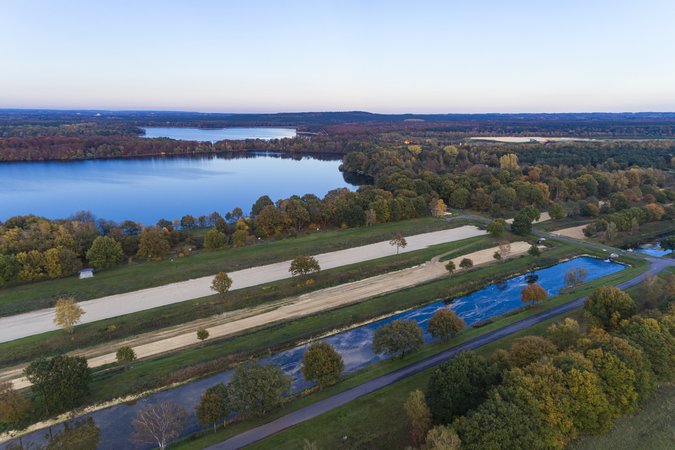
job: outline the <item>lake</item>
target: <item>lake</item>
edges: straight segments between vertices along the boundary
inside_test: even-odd
[[[0,192],[0,222],[16,215],[34,214],[50,218],[64,218],[84,209],[90,211],[99,218],[118,221],[129,219],[148,225],[154,224],[161,218],[172,220],[190,214],[196,217],[217,211],[223,215],[237,206],[247,213],[256,199],[263,195],[269,195],[272,200],[310,193],[322,197],[330,190],[341,187],[354,188],[339,170],[340,158],[323,155],[290,157],[273,153],[246,153],[231,158],[226,156],[153,158],[137,159],[0,163],[0,178],[2,185]]]
[[[372,351],[372,338],[375,330],[395,320],[413,320],[424,330],[424,339],[428,342],[433,340],[427,330],[428,320],[440,309],[452,309],[465,320],[468,326],[489,318],[499,316],[522,307],[520,293],[527,284],[535,281],[545,288],[550,296],[556,295],[565,285],[565,273],[572,268],[585,268],[588,282],[626,269],[622,264],[589,257],[578,257],[555,265],[489,285],[470,294],[453,300],[449,305],[444,301],[439,301],[390,316],[384,319],[336,333],[323,339],[334,347],[344,359],[346,373],[350,373],[384,359],[384,355],[377,354]],[[231,369],[218,374],[149,395],[135,402],[117,405],[87,414],[83,419],[71,421],[71,433],[77,434],[77,423],[83,424],[82,420],[90,419],[90,428],[97,427],[100,432],[100,441],[92,445],[101,450],[133,448],[130,440],[133,419],[140,409],[149,404],[168,400],[179,404],[188,411],[189,419],[183,435],[206,428],[198,423],[194,412],[201,396],[206,389],[220,382],[228,382],[234,373]],[[292,379],[292,393],[312,386],[301,374],[301,361],[308,344],[304,344],[263,358],[261,362],[279,365]],[[49,442],[49,435],[60,436],[64,431],[64,426],[60,424],[52,427],[51,434],[45,430],[37,430],[22,437],[23,444],[43,445]],[[8,449],[12,443],[0,443],[0,449]],[[138,450],[151,450],[153,446],[139,446]]]
[[[223,140],[236,140],[257,139],[268,140],[272,139],[291,138],[296,137],[296,130],[287,128],[239,128],[207,129],[189,128],[169,127],[165,128],[159,127],[148,127],[143,129],[145,133],[144,138],[167,138],[181,140],[207,142],[215,142]]]

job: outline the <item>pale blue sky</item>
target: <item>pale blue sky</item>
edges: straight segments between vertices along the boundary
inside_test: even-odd
[[[130,1],[0,0],[0,107],[135,109],[167,109],[232,112],[262,112],[324,110],[365,110],[377,112],[470,112],[675,111],[675,0],[536,0],[356,1],[342,0],[272,1],[252,0]]]

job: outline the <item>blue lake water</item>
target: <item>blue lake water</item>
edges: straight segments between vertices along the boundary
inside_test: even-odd
[[[666,250],[661,247],[659,243],[655,243],[651,244],[645,244],[638,248],[634,249],[635,251],[649,256],[658,257],[662,257],[670,255],[674,251],[670,250]]]
[[[449,305],[441,301],[394,315],[390,317],[334,334],[325,338],[343,357],[347,374],[384,359],[383,355],[372,353],[371,344],[374,331],[393,320],[415,320],[423,329],[426,342],[433,340],[426,330],[429,318],[437,311],[444,308],[452,309],[470,325],[489,318],[498,316],[521,307],[520,294],[530,278],[536,278],[536,282],[546,289],[550,297],[556,295],[564,285],[565,274],[569,268],[583,268],[587,270],[587,281],[603,277],[622,270],[626,267],[620,264],[588,257],[580,257],[553,266],[487,286],[470,294],[453,300]],[[94,419],[101,433],[99,449],[117,449],[130,447],[129,438],[132,432],[132,422],[139,410],[148,404],[170,400],[183,406],[189,414],[189,425],[184,434],[188,434],[203,428],[197,422],[194,410],[202,393],[209,387],[220,382],[228,382],[232,376],[232,370],[224,372],[168,390],[151,395],[132,404],[122,404],[86,415]],[[300,369],[303,354],[309,344],[305,344],[263,359],[262,362],[276,364],[292,377],[292,391],[296,392],[311,386],[302,376]],[[23,437],[23,443],[45,444],[47,433],[42,429]],[[51,428],[54,433],[63,429],[62,424]],[[7,444],[0,444],[0,448],[6,448]]]
[[[190,214],[196,217],[217,211],[223,215],[237,206],[247,213],[256,199],[263,195],[269,195],[272,200],[310,193],[323,197],[329,190],[342,187],[352,187],[339,170],[340,160],[334,157],[286,157],[271,153],[259,153],[228,157],[220,156],[103,160],[0,163],[0,222],[16,215],[34,214],[51,218],[64,218],[82,210],[88,210],[98,217],[118,221],[130,219],[148,225],[154,224],[161,218],[172,220]]]
[[[144,138],[168,138],[180,140],[207,142],[215,142],[223,140],[235,140],[258,139],[266,140],[286,138],[292,138],[296,136],[296,130],[287,128],[239,128],[207,129],[189,128],[169,127],[165,128],[159,127],[142,128],[145,132]]]

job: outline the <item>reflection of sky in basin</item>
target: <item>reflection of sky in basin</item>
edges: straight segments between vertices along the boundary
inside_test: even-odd
[[[634,249],[635,251],[649,256],[656,257],[663,257],[669,255],[674,252],[670,250],[666,250],[661,247],[659,243],[654,244],[646,244],[638,248]]]
[[[521,307],[520,292],[527,283],[525,274],[487,287],[466,296],[456,299],[448,306],[442,301],[437,302],[359,327],[341,332],[325,338],[343,356],[346,372],[352,372],[383,359],[382,355],[373,354],[371,344],[373,332],[385,324],[397,319],[417,321],[425,331],[425,338],[428,342],[432,338],[426,332],[428,319],[438,310],[447,307],[453,309],[470,325],[488,318],[498,316]],[[101,431],[100,449],[129,448],[129,437],[132,431],[132,422],[139,409],[149,403],[171,400],[182,405],[190,413],[189,426],[184,434],[191,433],[201,428],[194,414],[194,409],[205,389],[219,382],[226,382],[232,377],[232,371],[226,371],[219,374],[152,395],[133,404],[124,404],[91,413]],[[555,295],[564,285],[565,274],[569,268],[585,268],[588,273],[587,281],[606,276],[624,269],[623,265],[587,257],[580,257],[551,267],[533,272],[538,281],[551,295]],[[304,380],[300,371],[302,356],[308,344],[264,358],[262,362],[279,365],[288,374],[292,376],[294,392],[312,386]],[[23,442],[44,443],[45,431],[38,431],[23,437]],[[55,433],[63,427],[59,425],[52,428]],[[0,443],[0,448],[6,447]]]

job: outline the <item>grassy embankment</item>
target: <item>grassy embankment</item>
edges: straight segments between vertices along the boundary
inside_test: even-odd
[[[0,289],[0,315],[9,315],[52,306],[56,298],[63,295],[74,295],[78,301],[132,291],[213,274],[220,271],[229,272],[255,266],[287,260],[302,254],[318,254],[388,240],[395,233],[399,232],[406,236],[455,227],[467,222],[456,221],[451,223],[433,218],[422,218],[412,220],[382,224],[371,227],[327,231],[312,233],[296,238],[266,241],[251,246],[214,251],[199,251],[188,257],[152,262],[134,263],[97,273],[94,278],[83,280],[71,277],[12,286]]]
[[[112,342],[128,337],[239,309],[253,307],[323,288],[329,287],[412,266],[428,261],[435,256],[447,252],[451,254],[463,254],[498,245],[496,241],[488,236],[480,236],[430,247],[426,249],[391,256],[324,271],[314,277],[315,282],[311,286],[299,285],[296,279],[288,279],[230,292],[223,296],[214,295],[82,325],[77,326],[73,335],[69,335],[60,330],[24,338],[0,344],[0,368],[32,360],[37,357],[58,354],[107,342]]]
[[[372,366],[348,377],[345,381],[321,392],[292,400],[280,410],[267,417],[229,426],[215,434],[206,432],[183,440],[177,448],[201,448],[235,435],[262,423],[266,422],[341,391],[348,389],[383,374],[387,373],[493,330],[523,319],[543,310],[559,305],[589,293],[598,286],[619,283],[633,277],[647,268],[642,265],[587,283],[564,295],[559,295],[537,308],[524,310],[518,313],[504,316],[481,328],[471,328],[461,335],[447,343],[435,343],[425,346],[422,351],[413,354],[403,360],[387,361]],[[371,421],[370,401],[361,399],[356,407],[363,415],[360,419],[354,416],[352,425],[369,438],[359,438],[354,445],[349,445],[345,448],[360,448],[372,446],[376,442],[384,438],[382,448],[401,442],[396,436],[392,440],[385,436],[375,435],[366,430],[372,429],[386,430],[393,417],[387,418],[382,428],[378,424],[380,419],[386,418],[377,416]],[[293,448],[298,445],[302,448],[302,439],[306,437],[303,430],[297,435],[292,432],[300,426],[281,434],[284,440],[272,440],[270,446],[279,448],[279,443],[283,441],[282,447]],[[349,415],[350,407],[343,407],[337,415],[330,414],[333,419],[326,419],[326,423],[336,420],[335,427],[327,427],[328,431],[337,433],[331,437],[344,435],[347,430],[340,418],[344,414]],[[396,404],[394,416],[399,417],[400,403],[392,402],[378,410],[378,415],[387,416],[392,412],[391,405]],[[319,448],[335,448],[338,441],[329,441],[325,439],[319,441]],[[429,374],[412,377],[417,380],[419,386],[425,386]],[[408,388],[408,380],[395,384],[403,387],[403,398],[412,388]],[[314,425],[317,431],[326,424],[322,422]],[[562,253],[560,249],[565,247],[559,247],[549,251]],[[475,272],[485,274],[486,267]],[[527,257],[512,262],[526,262]],[[377,392],[368,396],[381,395]],[[508,263],[491,266],[498,267]],[[311,422],[322,419],[324,415]],[[376,400],[375,404],[382,403]]]
[[[317,444],[318,448],[357,448],[390,449],[403,448],[408,441],[406,420],[402,405],[410,391],[417,389],[425,390],[432,370],[428,370],[366,396],[338,409],[264,440],[250,447],[254,449],[301,448],[305,437]],[[674,434],[671,420],[674,403],[672,385],[661,385],[652,398],[642,405],[637,415],[623,418],[616,421],[610,435],[583,437],[572,445],[573,449],[596,449],[623,448],[665,449],[670,448]],[[507,348],[516,338],[527,335],[541,335],[549,325],[567,316],[580,320],[580,310],[547,321],[481,348],[476,352],[487,356],[499,348]],[[174,447],[183,449],[199,449],[218,441],[215,434],[205,434],[200,439],[185,440]],[[629,290],[635,299],[639,299],[639,287]],[[598,285],[610,284],[609,277],[596,281]],[[662,278],[673,273],[672,267],[661,274]],[[221,440],[226,437],[226,430],[220,430]],[[344,435],[348,436],[347,441],[341,441]],[[619,280],[613,279],[610,283],[615,284]],[[661,399],[662,394],[671,396]],[[591,290],[589,285],[585,290]]]

